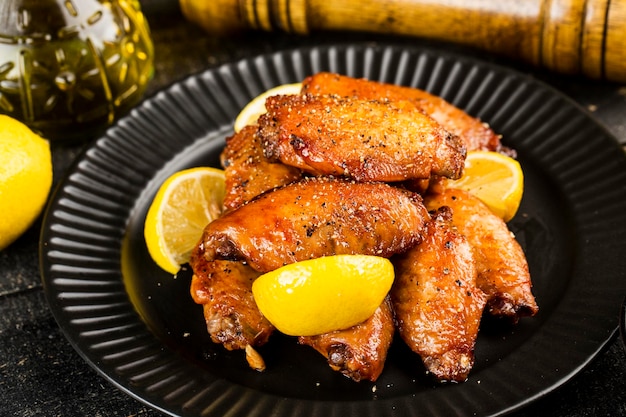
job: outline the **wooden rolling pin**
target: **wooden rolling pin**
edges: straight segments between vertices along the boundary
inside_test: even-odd
[[[270,31],[277,30],[298,34],[307,34],[313,31],[331,30],[336,31],[360,31],[413,36],[463,44],[517,59],[558,72],[568,74],[579,74],[592,78],[626,83],[626,0],[368,0],[179,0],[181,9],[185,17],[212,33],[221,34],[250,29]]]

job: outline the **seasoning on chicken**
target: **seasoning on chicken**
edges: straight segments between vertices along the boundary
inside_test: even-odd
[[[285,95],[269,97],[266,101],[267,113],[259,118],[259,133],[266,156],[271,160],[279,160],[285,164],[297,167],[315,175],[347,176],[360,181],[381,181],[392,182],[413,179],[428,179],[432,174],[457,179],[462,173],[466,152],[465,148],[458,138],[446,131],[436,122],[425,114],[412,102],[342,98],[337,96]]]
[[[246,349],[247,346],[260,346],[266,343],[275,329],[271,324],[259,311],[252,294],[252,283],[260,274],[243,263],[223,260],[207,261],[202,257],[193,257],[191,263],[194,273],[192,279],[190,291],[193,300],[198,304],[202,305],[208,332],[213,342],[221,344],[228,350]]]
[[[531,279],[525,254],[503,220],[491,212],[485,204],[468,192],[454,189],[444,189],[428,195],[424,200],[430,211],[446,205],[453,210],[453,223],[468,240],[472,246],[478,272],[477,286],[487,295],[487,310],[494,316],[508,317],[515,321],[524,316],[531,316],[537,313],[538,307],[532,292]]]
[[[335,331],[315,336],[301,336],[298,340],[300,344],[311,346],[326,358],[330,367],[357,382],[364,380],[376,381],[383,370],[389,348],[393,339],[394,332],[393,313],[389,297],[386,297],[382,304],[369,319],[364,322],[347,329]]]
[[[199,243],[194,250],[194,257],[204,256],[206,260],[225,259],[246,261],[257,271],[268,272],[290,263],[334,254],[363,254],[387,257],[405,250],[419,242],[422,228],[429,215],[419,195],[381,183],[357,183],[345,180],[328,178],[307,178],[261,195],[247,204],[229,212],[208,224]]]
[[[342,75],[325,72],[321,72],[306,78],[303,82],[302,93],[322,95],[329,94],[364,99],[411,100],[427,114],[439,123],[448,131],[460,137],[468,151],[479,150],[497,151],[509,154],[515,154],[512,150],[503,147],[500,141],[501,137],[494,132],[489,126],[441,98],[420,89],[372,81],[362,78],[354,78]]]
[[[424,240],[395,259],[396,277],[391,293],[398,332],[407,345],[420,356],[427,370],[441,381],[465,381],[474,363],[474,347],[485,302],[485,296],[476,286],[477,273],[471,247],[464,236],[456,232],[451,224],[452,212],[447,208],[441,208],[425,226]]]
[[[301,178],[301,170],[279,163],[270,162],[264,155],[258,135],[256,126],[246,126],[241,131],[226,139],[226,145],[221,155],[221,160],[225,175],[225,187],[224,208],[228,210],[238,207],[264,192],[289,183]]]

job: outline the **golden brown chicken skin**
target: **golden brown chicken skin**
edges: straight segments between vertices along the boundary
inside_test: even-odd
[[[471,247],[464,236],[455,231],[451,224],[451,213],[449,209],[443,208],[433,215],[433,219],[425,225],[425,235],[423,241],[395,259],[396,277],[391,292],[398,332],[407,345],[420,356],[427,370],[440,381],[465,381],[474,363],[474,347],[485,302],[485,296],[476,286],[477,273]]]
[[[191,264],[194,272],[190,289],[191,296],[196,303],[202,305],[208,332],[213,342],[221,344],[228,350],[244,349],[248,346],[260,346],[266,343],[274,330],[273,325],[259,312],[252,293],[252,283],[260,274],[243,263],[223,260],[206,261],[203,257],[196,257]]]
[[[487,295],[488,311],[495,316],[507,317],[515,321],[524,316],[531,316],[537,313],[538,307],[532,292],[532,283],[525,254],[503,220],[491,212],[489,208],[477,198],[465,191],[452,189],[442,189],[435,193],[429,194],[425,199],[426,206],[431,210],[444,206],[450,207],[453,212],[453,222],[460,232],[465,235],[472,246],[478,272],[477,286]]]
[[[439,97],[420,89],[383,83],[326,72],[321,72],[307,78],[303,82],[302,92],[312,94],[331,94],[368,99],[412,100],[427,114],[439,123],[448,131],[460,137],[468,151],[478,150],[501,151],[508,153],[512,152],[502,147],[499,136],[489,126]]]
[[[259,133],[267,157],[304,170],[315,175],[347,176],[360,181],[402,181],[410,179],[427,179],[433,174],[457,179],[462,173],[466,153],[465,148],[458,138],[443,129],[440,125],[417,108],[413,102],[356,99],[334,96],[284,95],[269,97],[266,101],[267,113],[259,118]]]
[[[226,139],[226,145],[221,155],[221,160],[225,175],[225,187],[224,208],[228,210],[238,207],[264,192],[300,179],[302,175],[299,169],[279,163],[269,161],[264,155],[258,135],[256,126],[246,126],[239,132]]]
[[[363,380],[376,381],[383,370],[389,348],[393,339],[394,332],[393,313],[389,297],[387,297],[371,317],[364,322],[347,329],[335,331],[315,336],[302,336],[298,339],[300,344],[311,346],[326,358],[329,365],[332,369],[358,382]]]
[[[247,204],[227,213],[208,224],[192,256],[201,256],[208,260],[220,259],[235,259],[247,261],[255,270],[267,272],[297,261],[337,254],[366,254],[387,257],[411,247],[420,240],[422,226],[429,217],[420,195],[381,183],[357,183],[345,180],[328,178],[308,178],[261,195]]]

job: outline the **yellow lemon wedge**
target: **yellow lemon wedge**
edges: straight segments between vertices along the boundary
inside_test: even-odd
[[[282,333],[293,336],[310,336],[348,328],[360,323],[369,318],[381,304],[390,289],[394,279],[394,268],[387,258],[365,255],[334,255],[293,263],[264,274],[254,281],[252,289],[255,300],[262,314]]]
[[[518,210],[522,198],[524,187],[524,178],[522,168],[517,160],[497,152],[483,151],[468,152],[462,177],[455,181],[447,180],[447,187],[466,190],[481,200],[497,215],[505,221],[511,220]]]
[[[153,260],[164,270],[173,274],[177,273],[181,264],[188,262],[193,249],[201,237],[204,227],[221,214],[225,190],[224,172],[219,169],[208,167],[201,167],[184,170],[176,173],[169,177],[160,187],[147,213],[144,228],[144,235],[148,251]]]
[[[238,132],[248,125],[252,124],[256,124],[258,117],[265,113],[266,114],[265,101],[268,97],[276,95],[284,95],[299,94],[302,86],[301,83],[294,83],[292,84],[284,84],[270,89],[257,96],[248,103],[241,111],[235,119],[234,127],[234,131]]]
[[[0,251],[12,243],[32,225],[41,212],[47,200],[52,183],[53,175],[51,150],[48,141],[42,138],[21,122],[6,115],[0,115]]]

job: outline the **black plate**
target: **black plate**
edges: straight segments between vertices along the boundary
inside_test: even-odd
[[[56,320],[79,353],[105,377],[131,395],[171,415],[238,416],[400,416],[498,415],[517,409],[560,386],[587,364],[615,334],[619,323],[615,311],[626,291],[626,159],[617,142],[580,107],[554,90],[519,73],[465,57],[421,49],[408,49],[394,46],[352,45],[293,50],[257,57],[212,69],[187,79],[145,101],[84,153],[57,189],[46,214],[41,241],[41,265],[45,291]],[[375,384],[353,382],[330,370],[320,355],[286,337],[276,337],[262,350],[269,367],[264,374],[249,370],[240,352],[227,352],[208,340],[200,307],[193,304],[188,293],[189,270],[173,278],[156,267],[148,256],[142,232],[146,211],[160,183],[173,172],[195,165],[218,165],[218,156],[236,114],[254,96],[275,85],[298,81],[320,69],[423,88],[441,96],[483,120],[504,135],[504,144],[516,148],[525,173],[525,194],[518,214],[510,225],[527,253],[540,313],[513,326],[484,322],[477,342],[475,367],[467,383],[435,386],[425,374],[418,358],[399,342],[393,344],[384,373]]]

